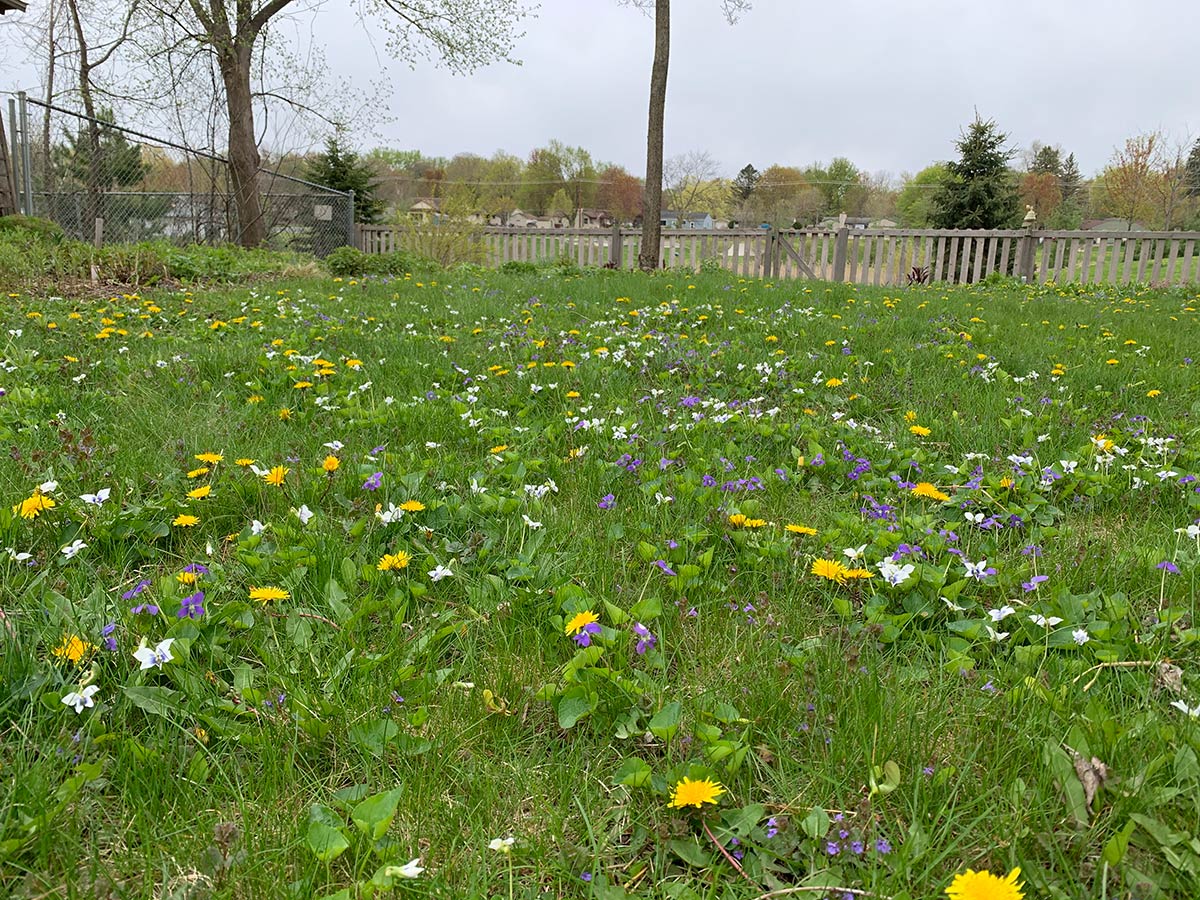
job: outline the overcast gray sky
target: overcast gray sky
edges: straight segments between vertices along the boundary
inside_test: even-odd
[[[1085,176],[1101,168],[1117,145],[1134,133],[1162,127],[1180,138],[1200,132],[1200,81],[1195,70],[1200,41],[1200,3],[1190,0],[1008,0],[1004,2],[844,0],[758,0],[737,26],[726,25],[716,0],[675,0],[665,154],[708,149],[731,176],[745,163],[802,165],[843,154],[868,171],[908,172],[953,155],[953,142],[975,111],[998,122],[1018,148],[1038,140],[1075,152]],[[653,22],[641,13],[610,0],[545,0],[516,49],[523,66],[494,65],[465,78],[424,63],[413,70],[386,57],[383,35],[368,36],[340,2],[328,2],[316,13],[311,32],[324,47],[331,73],[364,86],[384,75],[391,120],[353,138],[363,148],[379,144],[446,156],[465,151],[488,155],[499,148],[522,156],[552,138],[587,148],[594,156],[642,174]],[[0,21],[1,89],[13,89],[26,74],[14,63],[13,30]]]

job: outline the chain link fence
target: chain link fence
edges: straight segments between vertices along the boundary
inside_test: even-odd
[[[56,222],[70,238],[99,244],[163,240],[182,245],[238,243],[242,231],[225,158],[115,124],[107,110],[92,117],[22,95],[9,101],[8,128],[20,211]],[[284,172],[261,169],[258,177],[269,247],[325,256],[337,247],[354,244],[354,194],[336,191]]]

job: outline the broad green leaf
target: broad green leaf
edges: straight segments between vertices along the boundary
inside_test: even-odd
[[[819,839],[825,836],[828,832],[830,824],[830,818],[824,808],[814,807],[801,822],[801,828],[808,837],[815,839]]]
[[[624,760],[613,776],[616,783],[635,787],[645,787],[650,784],[652,773],[650,765],[640,758],[632,757]]]
[[[648,726],[651,733],[663,740],[669,742],[678,730],[682,716],[682,705],[677,701],[672,701],[664,706],[650,721]]]
[[[380,839],[390,826],[403,790],[402,786],[377,794],[362,801],[351,811],[351,818],[361,831],[373,840]]]
[[[685,840],[672,840],[667,843],[670,849],[685,862],[692,866],[703,867],[710,865],[711,861],[709,854],[699,844],[696,838]]]
[[[333,793],[333,797],[340,804],[347,806],[358,803],[367,797],[369,788],[367,784],[361,783],[341,789]]]
[[[582,718],[590,713],[594,707],[594,701],[587,689],[581,686],[576,686],[569,689],[560,697],[557,707],[557,711],[560,727],[566,730],[572,728]]]
[[[308,828],[306,836],[306,843],[312,853],[323,862],[327,862],[338,857],[350,847],[350,843],[341,830],[321,822],[311,822]]]
[[[336,579],[331,576],[328,581],[325,588],[326,601],[333,615],[333,620],[339,624],[344,624],[352,617],[352,610],[345,602],[348,596]]]
[[[123,692],[137,707],[150,714],[167,717],[178,711],[179,705],[175,699],[178,695],[174,690],[160,686],[141,686],[136,685],[123,687]]]
[[[1130,839],[1137,826],[1136,821],[1130,820],[1121,830],[1113,834],[1103,848],[1102,857],[1111,867],[1116,867],[1122,862],[1128,850]]]
[[[399,726],[391,720],[375,720],[370,722],[358,724],[349,730],[349,739],[358,746],[376,756],[382,755],[389,741],[399,733]]]
[[[629,616],[635,620],[644,623],[652,621],[662,615],[662,602],[660,598],[656,597],[647,597],[639,601],[632,606],[629,612]]]

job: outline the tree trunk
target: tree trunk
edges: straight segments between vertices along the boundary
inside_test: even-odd
[[[642,209],[642,239],[638,260],[641,270],[655,270],[658,266],[661,235],[664,121],[670,39],[669,0],[655,0],[655,47],[651,78],[647,143],[646,178]]]
[[[231,48],[228,54],[221,54],[220,67],[226,91],[229,124],[228,137],[228,158],[238,222],[238,243],[245,247],[256,247],[264,242],[266,235],[266,226],[259,194],[257,176],[260,160],[255,137],[253,106],[250,87],[251,73],[251,41]]]
[[[99,128],[92,90],[91,77],[92,65],[89,61],[89,47],[83,28],[77,0],[68,0],[68,7],[71,15],[77,41],[79,89],[87,120],[86,125],[88,141],[88,171],[86,189],[86,198],[81,225],[81,236],[95,232],[96,220],[103,216],[103,192],[107,187],[103,163]]]

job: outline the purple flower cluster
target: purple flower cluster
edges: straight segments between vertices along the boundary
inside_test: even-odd
[[[599,635],[601,632],[601,626],[596,622],[592,622],[583,626],[571,639],[581,647],[589,647],[591,643],[593,635]]]
[[[656,636],[640,622],[636,622],[633,629],[639,639],[635,648],[637,655],[644,655],[647,651],[655,648],[657,640]]]
[[[204,603],[205,595],[203,591],[198,591],[182,599],[180,608],[177,612],[177,618],[200,619],[205,613]]]
[[[375,472],[362,484],[363,489],[370,491],[376,491],[381,485],[383,477],[383,472]]]

